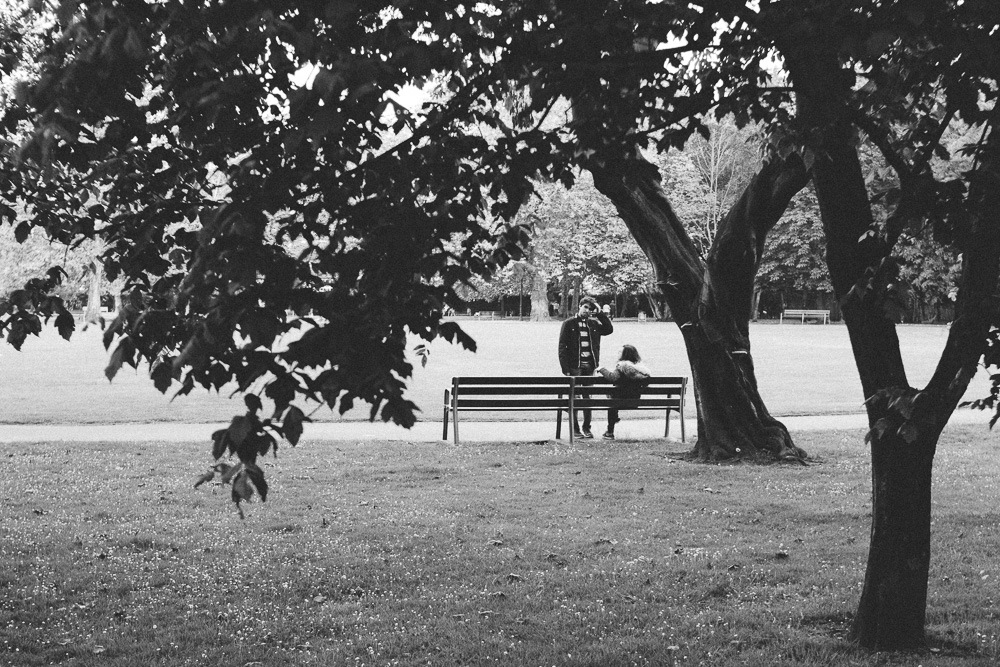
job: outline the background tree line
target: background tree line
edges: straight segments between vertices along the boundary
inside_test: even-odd
[[[536,320],[576,313],[581,293],[596,293],[621,317],[636,317],[639,311],[657,319],[670,319],[670,311],[655,285],[650,263],[629,233],[610,201],[597,191],[589,174],[581,173],[570,190],[557,183],[537,183],[535,196],[522,210],[521,217],[533,227],[527,256],[496,271],[490,278],[478,277],[462,292],[472,311],[499,311],[502,315]],[[659,167],[678,213],[704,256],[709,250],[720,219],[744,190],[764,149],[762,129],[752,126],[739,128],[730,116],[710,125],[710,137],[694,136],[680,149],[652,155],[651,160]],[[825,247],[819,205],[811,185],[797,194],[768,237],[754,288],[753,318],[777,318],[784,308],[820,308],[832,310],[833,320],[841,317],[824,258]],[[959,267],[955,251],[937,241],[929,228],[907,229],[900,240],[902,298],[896,305],[895,318],[902,323],[942,323],[951,319]],[[893,203],[884,193],[899,185],[892,170],[869,144],[861,152],[866,181],[878,190],[872,206],[883,223]],[[954,153],[968,137],[954,130],[949,138]],[[958,172],[964,163],[938,160],[938,168]]]

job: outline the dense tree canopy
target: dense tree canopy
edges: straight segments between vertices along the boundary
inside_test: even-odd
[[[570,184],[582,168],[613,205],[652,265],[655,280],[685,335],[699,410],[698,454],[709,458],[761,450],[793,461],[803,456],[757,392],[748,331],[754,281],[768,234],[811,178],[820,210],[830,283],[843,308],[869,413],[875,486],[871,553],[853,636],[868,647],[922,646],[929,550],[931,470],[937,439],[976,369],[997,320],[995,302],[1000,242],[996,95],[1000,78],[999,9],[993,0],[662,3],[525,0],[518,2],[220,2],[62,1],[36,58],[38,74],[6,112],[0,198],[31,204],[31,218],[14,229],[23,238],[36,226],[61,242],[99,235],[107,244],[108,274],[124,276],[128,298],[107,339],[114,347],[111,368],[148,361],[157,387],[219,387],[231,381],[247,392],[248,412],[216,435],[214,454],[237,453],[236,498],[267,490],[255,458],[301,433],[304,399],[346,409],[362,398],[384,419],[411,424],[414,408],[404,397],[407,334],[470,341],[440,314],[458,299],[457,286],[521,256],[528,236],[515,217],[540,180]],[[768,130],[767,157],[721,217],[711,247],[700,247],[686,230],[658,169],[642,150],[665,153],[727,116]],[[891,313],[901,294],[900,237],[924,228],[962,257],[953,324],[936,375],[923,390],[908,385]],[[60,275],[57,271],[4,303],[7,336],[21,336],[49,313],[65,328],[64,306],[44,296]],[[895,177],[884,191],[885,216],[878,215],[857,148],[862,138],[876,147]],[[932,161],[951,158],[944,137],[956,121],[977,132],[965,171],[944,173]],[[397,101],[399,90],[434,75],[446,91],[414,112]],[[568,99],[572,111],[564,123],[547,124],[552,107]],[[502,110],[512,91],[527,91],[511,122]],[[24,56],[7,47],[2,67]],[[262,397],[274,406],[264,418]]]

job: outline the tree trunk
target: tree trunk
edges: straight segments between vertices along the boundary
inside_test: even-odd
[[[596,188],[610,199],[653,266],[655,279],[683,335],[692,372],[692,382],[698,414],[698,437],[693,455],[706,460],[747,457],[762,453],[782,459],[802,459],[806,454],[794,445],[785,427],[769,414],[758,391],[748,336],[753,285],[766,234],[777,221],[792,196],[805,185],[808,177],[803,163],[795,156],[785,161],[773,161],[765,164],[721,223],[707,261],[703,261],[662,191],[658,170],[638,155],[624,161],[590,165]]]
[[[653,318],[657,321],[662,321],[664,317],[659,301],[656,299],[656,295],[647,289],[644,292],[647,304],[651,312]]]
[[[938,438],[974,374],[996,311],[990,299],[998,281],[1000,249],[1000,194],[984,179],[969,191],[973,214],[969,241],[963,249],[963,265],[958,310],[935,374],[922,392],[908,387],[895,325],[886,314],[877,285],[869,285],[872,269],[883,264],[891,249],[874,237],[859,241],[872,227],[872,214],[850,123],[839,115],[842,100],[849,94],[848,79],[843,78],[835,48],[823,50],[821,26],[810,39],[798,34],[795,47],[783,50],[797,95],[798,115],[806,128],[821,128],[822,141],[813,171],[827,244],[827,264],[851,342],[869,416],[872,459],[872,531],[865,581],[850,636],[864,647],[875,650],[921,649],[927,644],[924,629],[930,556],[932,466]],[[983,162],[984,167],[1000,172],[1000,153],[994,145]]]
[[[569,307],[569,292],[568,279],[565,274],[560,281],[561,300],[560,303],[560,319],[565,319],[570,316]]]
[[[923,391],[911,391],[884,398],[869,403],[884,414],[873,429],[873,526],[869,558],[862,595],[851,636],[864,646],[878,650],[910,649],[925,646],[924,621],[928,582],[930,544],[932,465],[938,438],[976,372],[990,330],[998,315],[993,293],[1000,277],[1000,191],[986,179],[974,181],[967,199],[972,216],[968,241],[963,248],[963,261],[955,317],[935,373]],[[984,173],[1000,174],[1000,140],[994,131],[980,156]],[[1000,109],[994,108],[994,122],[1000,122]]]
[[[530,296],[531,300],[530,321],[548,321],[551,319],[549,313],[549,304],[547,290],[547,282],[545,278],[538,270],[531,266],[529,269],[531,277],[531,281]]]
[[[84,319],[85,325],[101,323],[101,302],[103,270],[103,266],[99,260],[95,259],[91,263],[89,267],[90,272],[89,281],[87,306],[85,312]]]
[[[852,638],[863,646],[879,650],[913,649],[925,647],[924,631],[930,551],[932,467],[938,432],[929,432],[918,442],[908,443],[896,432],[886,433],[881,437],[873,438],[872,455],[873,502],[871,540],[863,589],[852,629]]]
[[[523,273],[519,276],[518,305],[518,310],[517,314],[519,320],[523,318],[523,308],[524,286],[524,277]]]
[[[925,644],[924,628],[929,552],[931,470],[936,439],[919,447],[907,446],[887,410],[887,401],[877,400],[881,392],[894,391],[898,396],[912,394],[906,378],[894,323],[889,320],[876,299],[847,295],[864,279],[866,269],[877,265],[887,251],[873,242],[858,242],[874,223],[850,124],[834,115],[841,106],[835,97],[845,92],[837,89],[839,63],[827,54],[810,53],[788,60],[792,78],[801,91],[797,98],[799,116],[811,126],[824,128],[821,155],[812,168],[827,244],[827,263],[837,299],[843,304],[843,313],[863,390],[871,431],[873,505],[870,551],[864,585],[851,636],[865,647],[882,650],[922,648]]]

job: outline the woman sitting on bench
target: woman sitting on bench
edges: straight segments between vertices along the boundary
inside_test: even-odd
[[[615,388],[609,392],[609,397],[617,399],[639,399],[646,382],[652,375],[650,369],[641,363],[641,358],[635,346],[627,344],[622,347],[619,359],[614,369],[610,370],[602,366],[595,370],[615,384]],[[615,440],[614,428],[619,419],[619,410],[611,407],[608,411],[608,423],[607,430],[602,437],[607,440]]]

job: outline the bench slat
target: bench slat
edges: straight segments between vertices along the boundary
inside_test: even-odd
[[[565,400],[553,399],[466,399],[459,397],[454,403],[460,409],[509,409],[521,408],[550,409],[556,409],[565,408],[567,404]]]
[[[577,409],[610,408],[627,408],[632,405],[639,407],[643,406],[653,408],[670,408],[679,407],[680,403],[680,398],[660,399],[649,399],[645,398],[635,399],[583,399],[579,398],[573,403]]]
[[[687,378],[680,376],[653,376],[646,380],[649,384],[658,385],[667,384],[680,385],[686,383]],[[575,378],[577,385],[586,384],[604,384],[613,385],[613,383],[602,376],[582,376]]]
[[[566,376],[511,377],[501,376],[465,376],[453,378],[453,383],[457,381],[459,385],[497,385],[501,384],[530,385],[562,384],[568,386],[570,382],[570,378]]]
[[[502,386],[493,386],[477,385],[479,386],[461,387],[461,395],[565,395],[570,391],[569,385],[546,387]]]
[[[567,409],[567,402],[563,400],[539,399],[464,399],[460,397],[455,403],[459,409],[478,409],[482,410],[497,409],[535,408],[540,409]],[[590,398],[577,398],[573,403],[577,409],[589,408],[624,408],[630,406],[640,406],[664,408],[680,407],[680,398],[655,399],[651,398],[629,399]]]
[[[561,396],[568,395],[569,387],[538,388],[518,387],[498,387],[476,386],[474,387],[462,387],[460,396],[509,396],[520,395],[551,396]],[[671,387],[649,386],[642,390],[642,396],[655,395],[671,396],[683,393],[682,387]],[[614,385],[607,385],[603,386],[589,386],[577,394],[586,393],[592,395],[607,395],[616,389]]]

